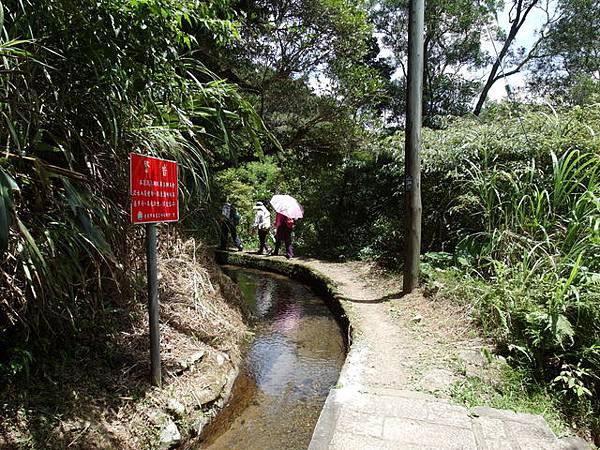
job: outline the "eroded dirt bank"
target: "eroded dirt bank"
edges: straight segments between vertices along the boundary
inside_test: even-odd
[[[137,305],[118,316],[108,335],[81,338],[74,356],[57,347],[55,355],[48,355],[55,363],[34,376],[21,379],[0,388],[0,448],[142,449],[149,448],[168,448],[197,434],[221,406],[235,379],[240,360],[240,348],[246,336],[242,296],[237,286],[221,272],[210,252],[193,239],[182,243],[179,239],[160,251],[159,268],[161,350],[164,386],[160,389],[152,387],[149,382],[149,345],[145,296],[145,278],[140,274]]]

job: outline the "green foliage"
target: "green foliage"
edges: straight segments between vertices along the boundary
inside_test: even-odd
[[[0,377],[5,378],[3,379],[19,376],[29,376],[30,371],[30,367],[33,361],[33,357],[31,352],[20,347],[16,347],[11,349],[10,355],[3,355],[7,363],[0,363]]]
[[[444,0],[432,0],[425,3],[425,17],[423,101],[424,122],[430,126],[437,125],[440,116],[464,114],[470,110],[472,100],[479,90],[481,83],[464,75],[465,69],[474,71],[489,63],[489,56],[482,50],[481,45],[485,26],[491,26],[494,13],[499,3],[494,1],[476,2],[468,0],[461,0],[449,2]],[[398,81],[393,82],[396,95],[390,99],[389,108],[397,120],[404,116],[405,107],[408,49],[408,22],[409,2],[405,0],[387,0],[376,3],[373,13],[378,31],[382,34],[384,43],[392,50],[391,63],[399,72]]]
[[[294,173],[298,177],[292,191],[305,207],[305,217],[298,230],[298,243],[301,252],[334,259],[343,259],[361,257],[376,259],[390,263],[399,262],[397,250],[403,227],[401,217],[401,198],[397,193],[397,188],[401,183],[401,172],[397,162],[390,152],[383,151],[377,154],[362,152],[326,158],[324,162],[318,157],[308,160],[299,161],[286,167],[287,178],[294,179]],[[302,169],[306,166],[314,168],[309,173]]]
[[[448,119],[439,130],[424,129],[422,153],[423,247],[428,253],[422,264],[431,289],[440,289],[460,302],[473,301],[474,313],[487,334],[496,341],[499,351],[541,383],[546,383],[562,395],[566,406],[587,421],[598,408],[596,398],[600,397],[598,345],[600,338],[600,258],[600,185],[598,175],[600,168],[600,109],[597,104],[558,111],[542,106],[513,108],[501,105],[488,109],[480,119],[469,117]],[[306,216],[297,234],[302,251],[331,259],[364,257],[397,267],[401,264],[404,237],[403,210],[403,133],[399,133],[381,142],[373,151],[359,151],[335,158],[328,156],[300,159],[296,166],[288,161],[282,172],[305,207]],[[303,168],[307,166],[313,168],[309,174]]]
[[[600,82],[598,78],[598,67],[600,67],[600,55],[597,50],[600,46],[600,6],[596,0],[559,0],[555,6],[560,12],[557,20],[553,22],[546,32],[546,38],[542,40],[537,53],[543,56],[535,60],[532,65],[532,72],[529,82],[531,88],[535,91],[551,96],[555,102],[559,101],[568,104],[588,104],[597,102],[600,94]]]
[[[235,184],[249,186],[252,190],[251,194],[253,199],[264,201],[268,201],[273,194],[279,184],[278,178],[280,171],[272,157],[268,157],[261,161],[257,161],[248,163],[235,169],[228,169],[218,173],[216,178],[216,182],[220,188],[221,192]],[[238,203],[245,200],[243,195],[237,195],[233,191],[227,194],[234,202]]]
[[[287,192],[284,184],[280,175],[280,170],[273,157],[266,157],[261,161],[255,161],[244,164],[236,168],[231,168],[221,171],[215,175],[214,185],[213,210],[217,215],[223,202],[228,201],[235,205],[241,218],[237,231],[245,246],[256,244],[255,232],[252,228],[255,212],[253,208],[257,200],[268,206],[271,198],[274,194]]]
[[[449,211],[449,221],[445,223],[447,248],[454,248],[452,265],[446,256],[440,260],[428,258],[425,273],[442,284],[459,285],[461,295],[474,300],[478,318],[486,332],[495,339],[499,348],[516,364],[529,369],[537,379],[548,383],[563,395],[568,408],[585,405],[589,408],[580,415],[589,418],[600,406],[596,400],[600,395],[598,344],[600,340],[600,267],[598,263],[600,252],[600,186],[599,182],[600,158],[600,108],[596,105],[555,113],[542,110],[528,112],[518,119],[504,118],[496,113],[480,124],[462,120],[436,135],[435,152],[431,152],[431,136],[426,136],[423,157],[426,172],[439,164],[439,169],[432,172],[444,176],[448,191],[447,202],[438,197],[436,207]],[[424,209],[433,208],[432,199],[425,197]]]
[[[271,138],[252,106],[233,85],[219,78],[197,58],[199,42],[219,48],[239,38],[239,27],[227,0],[204,2],[188,0],[127,0],[93,1],[41,0],[33,7],[17,0],[3,2],[4,23],[0,40],[1,66],[0,133],[3,154],[0,160],[0,249],[2,253],[0,321],[1,340],[29,335],[37,344],[52,345],[51,335],[68,337],[98,325],[97,317],[112,310],[107,304],[131,301],[130,288],[140,261],[141,237],[128,222],[128,154],[133,151],[165,157],[179,161],[183,218],[207,198],[210,161],[228,161],[247,148],[259,155],[261,142]]]
[[[241,38],[224,57],[211,53],[210,58],[217,58],[222,73],[242,86],[265,122],[281,143],[286,154],[347,150],[361,133],[361,126],[373,117],[369,107],[380,99],[381,83],[378,72],[371,64],[377,55],[373,48],[372,26],[362,1],[348,0],[302,0],[291,2],[262,0],[238,5],[242,14]],[[265,150],[271,154],[281,153],[281,149],[271,146]]]
[[[377,137],[368,130],[378,127],[372,106],[381,101],[381,70],[376,59],[379,51],[364,2],[351,0],[306,0],[285,3],[263,0],[239,6],[245,16],[241,29],[241,40],[233,46],[228,58],[220,61],[223,73],[243,86],[268,127],[282,144],[282,149],[266,149],[267,154],[277,154],[276,164],[282,169],[275,189],[270,188],[269,194],[286,192],[297,197],[305,207],[308,220],[299,222],[296,232],[296,242],[300,251],[306,253],[320,248],[324,229],[332,244],[341,242],[342,238],[335,228],[347,225],[364,212],[346,208],[351,199],[338,201],[338,181],[351,180],[352,174],[342,175],[340,169],[360,173],[352,168],[352,157],[346,157],[357,149],[363,150],[368,141]],[[225,196],[239,191],[238,199],[245,216],[252,216],[249,205],[263,194],[255,189],[244,172],[251,157],[242,155],[239,166],[232,169],[227,165],[216,168],[239,174],[243,181],[218,175]],[[334,249],[335,244],[328,247],[329,256],[356,254],[360,247]],[[369,232],[366,224],[355,231],[359,235]],[[335,211],[323,208],[335,203]],[[249,237],[242,225],[241,236]],[[358,185],[353,193],[361,193]]]
[[[475,376],[471,376],[455,384],[452,389],[453,397],[468,407],[474,407],[483,405],[501,409],[507,409],[515,411],[542,415],[556,434],[560,435],[566,431],[570,424],[564,414],[560,412],[560,397],[529,377],[526,371],[513,369],[505,365],[498,373],[498,378],[491,387],[489,381]]]

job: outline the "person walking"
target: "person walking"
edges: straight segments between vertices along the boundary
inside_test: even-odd
[[[234,205],[228,202],[223,205],[221,212],[221,237],[220,250],[227,250],[228,238],[230,234],[232,239],[239,252],[243,250],[243,247],[240,238],[238,237],[236,228],[240,221],[240,217]]]
[[[261,201],[257,201],[254,207],[256,211],[253,227],[257,230],[257,232],[259,239],[259,247],[258,254],[262,254],[269,251],[267,247],[266,240],[271,226],[270,213]]]
[[[280,213],[277,213],[275,222],[276,234],[275,247],[272,255],[277,257],[282,241],[285,245],[286,249],[286,258],[288,259],[293,258],[292,234],[295,224],[295,220]]]

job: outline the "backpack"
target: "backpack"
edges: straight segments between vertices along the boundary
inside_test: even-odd
[[[232,208],[231,217],[233,225],[236,226],[240,223],[241,216],[240,215],[235,208]]]

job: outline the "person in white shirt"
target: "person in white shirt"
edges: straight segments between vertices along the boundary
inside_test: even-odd
[[[253,226],[257,231],[259,239],[259,247],[258,254],[263,254],[264,252],[268,252],[266,241],[271,225],[270,217],[270,213],[261,201],[257,201],[254,207],[256,211],[255,218]]]

